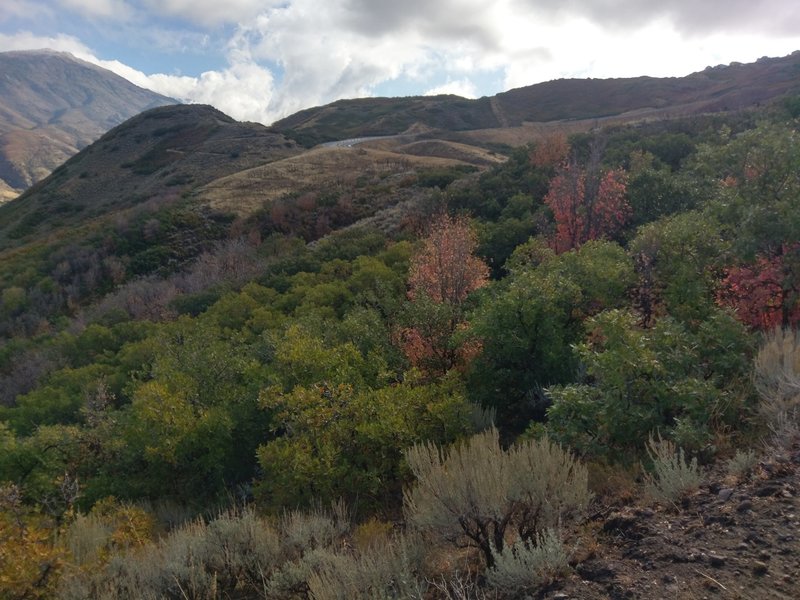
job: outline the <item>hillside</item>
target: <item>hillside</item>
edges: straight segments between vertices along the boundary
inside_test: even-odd
[[[69,54],[51,51],[14,51],[0,53],[0,146],[0,191],[10,189],[17,193],[42,179],[63,162],[113,127],[144,110],[162,105],[175,104],[175,100],[138,87],[116,74],[78,59]],[[6,198],[13,193],[6,191]]]
[[[683,77],[658,78],[648,77],[609,79],[566,79],[547,82],[507,91],[490,98],[471,100],[454,96],[447,96],[345,100],[303,111],[274,123],[275,128],[306,146],[337,139],[400,134],[417,124],[441,132],[508,129],[531,123],[596,119],[633,113],[632,119],[641,119],[649,113],[662,118],[665,110],[672,116],[741,109],[768,102],[787,93],[800,90],[800,51],[781,58],[764,58],[754,63],[712,67]]]
[[[300,600],[452,599],[798,598],[798,468],[800,464],[800,157],[797,151],[800,94],[763,107],[689,115],[689,104],[637,110],[611,116],[509,126],[445,131],[415,121],[401,133],[305,149],[274,129],[235,121],[210,106],[169,106],[150,109],[107,132],[0,212],[0,596],[62,600],[156,598]],[[344,138],[358,129],[346,124],[328,133]],[[435,97],[412,118],[451,100]],[[581,97],[563,96],[580,117]]]
[[[52,230],[82,224],[147,201],[170,202],[192,188],[263,163],[297,154],[300,150],[293,142],[259,124],[237,122],[212,107],[201,105],[177,105],[151,109],[113,129],[55,170],[52,175],[30,189],[17,199],[0,207],[0,248],[19,244]]]

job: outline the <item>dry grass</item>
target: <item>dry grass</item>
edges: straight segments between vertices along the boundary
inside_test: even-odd
[[[302,154],[236,173],[213,181],[200,189],[198,193],[199,199],[209,203],[211,207],[245,216],[251,214],[262,207],[264,203],[304,189],[329,185],[352,186],[362,176],[388,175],[405,172],[419,167],[446,167],[462,164],[461,161],[445,158],[405,155],[386,151],[361,148],[332,148],[315,148]]]

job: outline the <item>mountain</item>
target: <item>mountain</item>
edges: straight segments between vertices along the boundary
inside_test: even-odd
[[[285,158],[301,151],[294,142],[260,124],[238,122],[212,107],[204,105],[172,105],[152,109],[128,120],[110,131],[59,167],[48,177],[32,187],[15,200],[0,206],[0,249],[58,228],[70,227],[132,207],[147,201],[167,203],[178,198],[187,190],[270,161]]]
[[[305,110],[273,123],[275,128],[306,146],[343,138],[396,135],[415,127],[447,132],[517,128],[529,123],[599,119],[629,114],[633,118],[672,116],[742,109],[766,102],[787,93],[800,91],[800,50],[783,58],[763,58],[754,63],[711,67],[684,77],[655,78],[645,77],[610,79],[561,79],[511,90],[492,97],[472,100],[450,95],[398,98],[373,98],[338,101],[328,105]]]
[[[45,177],[59,165],[113,127],[144,110],[163,105],[176,104],[175,100],[144,89],[111,72],[76,58],[70,54],[44,50],[40,51],[17,51],[0,53],[0,160],[0,197],[11,197]]]

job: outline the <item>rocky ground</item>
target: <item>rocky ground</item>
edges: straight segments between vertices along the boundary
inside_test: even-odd
[[[597,544],[577,560],[572,575],[542,595],[548,600],[621,599],[786,599],[800,599],[800,450],[796,449],[782,460],[772,459],[761,461],[747,477],[732,477],[720,469],[710,472],[701,489],[683,500],[680,506],[661,507],[640,502],[614,506],[596,513],[588,526],[596,532]]]

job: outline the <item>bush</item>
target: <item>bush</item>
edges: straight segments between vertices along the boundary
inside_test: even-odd
[[[445,451],[430,443],[415,446],[406,452],[406,459],[417,480],[416,486],[405,491],[404,508],[408,523],[418,528],[432,530],[453,541],[465,536],[470,543],[480,549],[489,567],[494,566],[496,552],[502,553],[507,533],[513,531],[517,540],[531,542],[544,530],[581,515],[590,499],[587,483],[587,470],[568,453],[547,439],[529,440],[505,450],[500,447],[498,432],[493,428],[469,439],[464,444]]]
[[[758,459],[755,451],[751,450],[745,451],[737,450],[734,456],[727,462],[726,469],[728,474],[737,477],[741,477],[750,473],[758,462]]]
[[[775,445],[784,448],[788,447],[793,439],[800,435],[800,334],[795,330],[777,328],[766,334],[754,362],[754,380],[756,388],[761,398],[760,409],[761,414],[773,434]]]
[[[249,509],[239,513],[227,512],[207,524],[198,521],[173,532],[156,546],[151,546],[141,552],[114,555],[103,570],[93,576],[77,577],[65,581],[60,592],[60,599],[65,600],[92,597],[106,600],[132,598],[151,599],[174,598],[203,600],[229,596],[232,591],[250,597],[263,592],[269,576],[279,565],[281,550],[277,533]]]
[[[330,555],[310,577],[308,583],[311,598],[315,600],[380,600],[393,598],[414,599],[422,599],[427,589],[427,583],[419,573],[423,562],[422,548],[417,539],[406,537],[399,537],[388,542],[381,548],[373,548],[366,553],[356,555],[346,554]]]
[[[697,459],[693,458],[690,462],[686,462],[683,449],[679,448],[671,441],[662,439],[659,433],[657,439],[650,436],[646,449],[653,464],[653,474],[645,475],[645,492],[656,501],[667,503],[673,503],[687,493],[698,488],[702,479],[697,463]]]
[[[538,587],[549,582],[554,578],[568,570],[567,554],[558,532],[551,528],[536,536],[535,544],[521,540],[495,555],[495,566],[486,573],[487,583],[494,588],[507,593],[518,593],[525,588]]]

